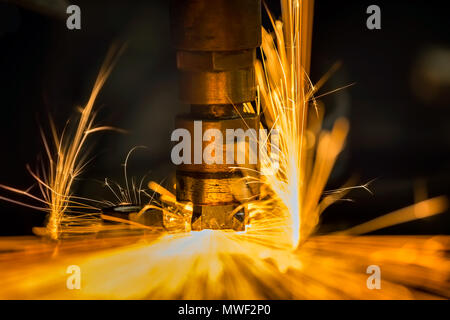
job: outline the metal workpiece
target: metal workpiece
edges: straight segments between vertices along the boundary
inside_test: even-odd
[[[177,67],[179,71],[179,93],[181,102],[191,105],[191,112],[177,117],[175,126],[189,131],[191,138],[191,155],[194,155],[194,145],[200,143],[203,150],[213,142],[204,140],[195,135],[194,124],[200,120],[202,124],[202,133],[211,128],[220,131],[223,137],[223,163],[195,163],[194,159],[188,163],[182,163],[177,166],[176,191],[177,200],[193,202],[192,230],[211,229],[225,229],[244,230],[247,216],[246,209],[242,204],[258,195],[258,162],[250,161],[251,144],[258,143],[259,117],[254,114],[245,114],[243,103],[253,103],[256,99],[256,82],[254,66],[256,58],[256,49],[261,45],[261,0],[171,0],[171,34],[172,42],[177,51]],[[242,129],[247,133],[247,129],[254,129],[255,135],[245,137],[245,141],[233,140],[233,155],[227,154],[226,141],[227,129]],[[236,161],[238,147],[246,156],[245,161]],[[232,163],[226,161],[227,157],[233,159]]]
[[[129,214],[129,220],[139,223],[143,225],[161,228],[166,229],[164,223],[164,215],[162,211],[161,210],[149,209],[142,213],[137,212]]]
[[[160,210],[149,208],[145,210],[144,206],[135,204],[119,204],[119,205],[102,208],[101,213],[104,223],[115,223],[120,222],[120,219],[125,220],[129,220],[143,225],[166,229],[163,221],[164,217],[163,212]]]

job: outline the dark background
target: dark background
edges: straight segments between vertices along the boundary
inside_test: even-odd
[[[39,134],[39,126],[48,128],[48,112],[54,118],[60,131],[78,106],[86,102],[98,71],[109,46],[116,41],[127,41],[128,46],[98,98],[100,124],[114,125],[128,130],[128,134],[100,133],[92,139],[94,160],[75,187],[78,194],[100,194],[104,198],[113,198],[104,189],[101,182],[105,176],[122,181],[122,164],[128,151],[134,146],[145,145],[148,149],[136,151],[130,162],[130,174],[139,177],[150,171],[150,177],[158,182],[170,176],[173,170],[170,164],[170,138],[174,116],[186,109],[177,100],[177,79],[174,49],[170,46],[168,1],[72,1],[81,7],[82,29],[71,31],[66,28],[65,0],[46,1],[50,6],[38,7],[30,5],[31,0],[0,2],[0,147],[0,183],[26,190],[34,182],[24,168],[27,163],[34,166],[43,149]],[[314,83],[338,60],[343,65],[319,94],[353,83],[352,87],[322,98],[327,110],[325,126],[330,127],[336,116],[345,115],[351,120],[351,130],[346,149],[341,156],[327,189],[336,188],[354,174],[362,184],[376,178],[371,185],[372,195],[363,191],[354,191],[348,196],[355,201],[337,203],[324,213],[320,233],[346,228],[413,203],[415,185],[426,185],[429,196],[450,195],[450,32],[448,14],[442,7],[442,1],[332,1],[316,0],[312,52],[311,77]],[[30,234],[32,226],[41,225],[45,218],[43,213],[0,201],[0,235]],[[380,230],[378,234],[449,234],[450,214],[441,215]],[[366,7],[375,3],[381,7],[382,30],[366,29]],[[265,1],[276,16],[280,15],[279,1]],[[263,10],[263,25],[270,27],[267,16]],[[0,196],[15,196],[1,190]]]

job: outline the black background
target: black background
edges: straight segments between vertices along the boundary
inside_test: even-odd
[[[33,167],[43,150],[39,135],[39,126],[48,128],[48,112],[52,115],[61,131],[67,118],[74,113],[76,106],[86,103],[97,73],[109,46],[116,41],[127,41],[128,46],[97,100],[99,122],[127,129],[129,134],[103,133],[96,136],[91,152],[95,158],[75,187],[79,194],[95,194],[105,198],[111,198],[99,181],[107,177],[120,181],[122,177],[122,163],[129,149],[137,145],[146,145],[148,149],[136,151],[130,163],[130,173],[138,177],[150,171],[150,177],[160,182],[174,170],[170,164],[170,138],[174,116],[186,109],[177,100],[177,79],[174,49],[170,46],[168,1],[86,1],[72,1],[81,7],[82,29],[71,31],[66,28],[66,14],[55,14],[50,10],[18,5],[14,1],[0,2],[0,151],[0,183],[25,189],[34,183],[24,168],[28,162]],[[353,83],[352,87],[322,98],[327,110],[326,128],[337,116],[344,115],[350,119],[351,129],[346,149],[341,156],[327,188],[336,188],[352,175],[357,175],[361,184],[376,178],[371,187],[373,195],[363,191],[354,191],[348,196],[355,201],[338,203],[324,212],[320,233],[346,228],[413,203],[415,185],[419,180],[426,184],[430,197],[450,193],[450,60],[449,19],[441,1],[317,1],[315,7],[311,76],[314,83],[338,60],[343,65],[319,94]],[[43,224],[45,214],[0,201],[0,235],[30,234],[32,226]],[[449,211],[441,215],[377,231],[381,234],[449,234]],[[366,26],[366,7],[375,3],[381,7],[382,30],[368,30]],[[276,16],[280,15],[279,1],[265,1]],[[423,74],[436,74],[443,81],[433,82]],[[263,10],[263,24],[270,28],[267,17]],[[439,59],[426,58],[437,52],[441,54]],[[54,8],[59,1],[49,1]],[[12,196],[2,190],[0,195]]]

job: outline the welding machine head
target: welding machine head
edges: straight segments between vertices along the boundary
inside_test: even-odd
[[[189,130],[194,138],[194,121],[201,121],[203,132],[209,129],[217,129],[225,135],[227,129],[241,128],[245,130],[249,128],[259,129],[259,115],[244,113],[243,104],[254,102],[256,98],[256,89],[254,65],[256,57],[256,49],[261,43],[261,0],[172,0],[171,5],[171,21],[172,41],[177,51],[177,66],[179,70],[179,84],[180,98],[182,102],[191,105],[191,113],[177,117],[176,127]],[[248,184],[249,180],[255,177],[258,168],[258,164],[211,164],[190,162],[177,165],[177,200],[193,202],[192,230],[209,229],[227,229],[244,230],[248,213],[242,203],[259,193],[257,184]],[[202,141],[205,146],[209,144]]]

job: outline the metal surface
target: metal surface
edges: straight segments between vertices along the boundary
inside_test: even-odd
[[[199,104],[225,104],[238,103],[250,101],[254,98],[255,86],[255,79],[254,68],[250,68],[224,71],[220,72],[201,72],[181,71],[179,79],[180,83],[180,98],[184,103]]]
[[[191,51],[233,51],[259,47],[261,40],[261,4],[260,0],[172,0],[171,5],[171,19],[172,41],[174,45],[178,50]]]

